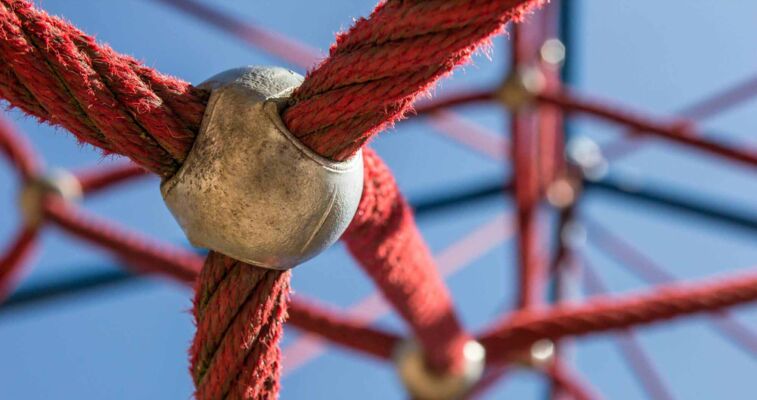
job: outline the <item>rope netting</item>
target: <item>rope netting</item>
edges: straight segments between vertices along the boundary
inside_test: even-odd
[[[535,73],[544,81],[535,89],[514,73],[500,89],[421,103],[414,111],[425,118],[455,120],[448,107],[475,102],[500,102],[512,113],[510,154],[492,153],[490,144],[476,143],[476,129],[467,129],[461,142],[487,151],[497,159],[512,159],[516,211],[512,222],[518,242],[518,310],[505,316],[478,335],[468,332],[459,320],[436,262],[416,225],[411,205],[403,197],[387,165],[364,143],[412,111],[414,101],[506,27],[545,4],[540,0],[437,0],[415,2],[383,1],[368,18],[358,19],[350,30],[339,34],[327,57],[312,67],[281,116],[287,128],[310,149],[333,160],[344,160],[363,147],[365,172],[363,194],[354,219],[342,239],[351,255],[377,286],[383,297],[410,327],[413,338],[420,344],[428,368],[438,374],[460,374],[464,366],[464,346],[474,338],[486,348],[487,371],[468,395],[480,393],[506,373],[508,364],[532,363],[534,345],[616,329],[626,333],[626,348],[635,347],[630,328],[702,312],[719,312],[728,307],[757,300],[757,274],[754,270],[734,277],[691,283],[676,283],[659,271],[647,275],[657,286],[642,292],[619,296],[597,295],[581,303],[548,304],[547,281],[581,258],[561,240],[552,260],[539,233],[538,208],[545,200],[561,209],[557,235],[578,217],[575,207],[583,186],[590,188],[579,167],[564,160],[564,117],[577,112],[627,127],[635,136],[650,135],[752,167],[757,166],[757,153],[705,139],[689,119],[666,120],[575,93],[562,86],[559,63],[539,55],[544,43],[556,36],[557,17],[554,4],[532,15],[539,23],[516,26],[513,32],[512,71]],[[0,256],[0,296],[6,297],[20,276],[40,230],[51,224],[82,240],[107,250],[137,274],[161,274],[195,288],[194,313],[197,331],[189,353],[197,399],[272,398],[278,394],[281,369],[280,339],[285,322],[330,342],[380,359],[391,360],[402,335],[373,327],[371,321],[328,309],[299,295],[289,299],[290,273],[256,267],[211,251],[206,257],[147,238],[88,213],[67,200],[66,192],[43,174],[24,139],[5,123],[0,124],[0,150],[17,171],[23,190],[37,195],[15,239]],[[77,172],[70,178],[83,197],[152,172],[163,178],[171,177],[186,159],[199,130],[209,93],[144,65],[101,44],[66,21],[49,15],[26,0],[0,0],[0,98],[42,122],[65,128],[81,142],[130,159],[134,163]],[[167,4],[197,16],[303,68],[311,67],[314,55],[306,46],[234,19],[193,1],[161,0]],[[540,368],[555,384],[553,391],[584,399],[598,397],[563,361],[557,346],[554,358]],[[746,97],[742,85],[691,112],[703,114]],[[665,386],[651,378],[638,350],[630,350],[649,392],[665,399]],[[732,322],[723,334],[754,349],[754,334]],[[715,314],[720,327],[730,321],[726,314]],[[592,279],[593,292],[605,291],[600,281]],[[612,238],[602,233],[606,245]]]

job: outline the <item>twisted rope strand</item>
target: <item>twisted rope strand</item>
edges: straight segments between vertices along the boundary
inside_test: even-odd
[[[2,15],[0,55],[16,76],[3,78],[3,95],[26,111],[50,122],[69,128],[82,140],[112,152],[123,154],[163,177],[171,176],[191,148],[208,94],[195,89],[187,83],[158,74],[128,57],[119,55],[61,20],[34,9],[27,0],[0,0]],[[394,78],[362,83],[348,81],[350,75],[338,74],[343,83],[336,81],[323,82],[310,87],[322,101],[300,98],[292,110],[304,118],[299,125],[288,123],[289,130],[329,133],[322,137],[310,135],[306,143],[319,153],[339,159],[351,153],[380,127],[392,122],[407,109],[412,99],[429,88],[434,81],[468,58],[475,48],[517,12],[507,9],[486,27],[471,25],[463,26],[452,34],[431,36],[450,57],[436,52],[432,61],[440,65],[413,69],[407,64],[400,68],[404,81]],[[281,334],[279,328],[285,316],[289,274],[260,270],[239,264],[239,276],[250,275],[246,281],[255,283],[257,274],[266,275],[259,283],[235,294],[237,300],[245,298],[236,315],[228,311],[219,326],[202,320],[215,317],[213,313],[200,311],[203,303],[198,301],[198,326],[202,327],[192,349],[207,349],[192,356],[198,398],[207,399],[231,396],[272,397],[278,384],[278,350],[276,343]],[[202,298],[220,306],[223,294],[212,296],[229,276],[228,267],[231,263],[223,257],[210,257],[203,268],[209,272],[200,279]],[[391,265],[393,260],[411,260],[416,246],[424,248],[408,210],[403,212],[398,235],[411,237],[413,247],[394,246],[395,258],[373,263],[376,267]],[[432,327],[439,325],[457,338],[461,332],[448,303],[429,312],[421,308],[415,315],[427,317],[425,324]],[[373,114],[364,115],[350,104],[333,102],[344,109],[341,114],[317,116],[311,121],[302,116],[312,116],[323,111],[322,105],[340,90],[355,98],[353,104],[374,105]],[[376,8],[400,12],[411,4],[391,1]],[[321,74],[335,72],[348,66],[339,60],[330,68],[327,60]],[[414,259],[428,271],[432,270],[429,260],[422,256]],[[417,46],[424,45],[417,36],[399,40]],[[389,42],[384,55],[403,50]],[[369,19],[361,22],[357,33],[374,25]],[[521,0],[508,5],[525,11],[526,1]],[[363,252],[363,258],[381,257],[377,254]],[[358,78],[371,80],[371,70]],[[431,284],[434,289],[446,294],[441,285]],[[318,86],[335,90],[320,94]],[[120,122],[117,130],[110,123],[115,119]],[[450,364],[442,356],[436,364]],[[208,338],[221,331],[224,337]],[[487,2],[477,2],[473,6],[482,7]],[[424,320],[419,319],[416,326],[424,326]],[[369,58],[373,49],[365,48]]]
[[[481,336],[481,341],[491,356],[488,360],[493,363],[504,362],[537,340],[544,338],[555,340],[567,336],[574,336],[630,327],[693,313],[718,310],[731,306],[757,300],[757,274],[754,270],[748,273],[706,282],[658,286],[654,290],[620,297],[596,296],[584,303],[559,305],[547,310],[535,310],[528,312],[516,312],[491,328]]]
[[[427,361],[432,368],[442,371],[460,371],[463,365],[462,352],[464,344],[471,338],[464,331],[455,314],[451,298],[437,270],[431,254],[415,225],[411,209],[398,190],[391,172],[372,150],[366,149],[364,156],[366,171],[362,198],[352,223],[343,237],[348,249],[365,271],[382,290],[385,297],[413,328],[425,351]]]
[[[5,63],[2,76],[3,96],[13,105],[47,122],[62,126],[71,131],[81,140],[109,152],[126,155],[139,164],[164,177],[172,174],[191,148],[207,99],[207,93],[191,87],[188,83],[163,75],[143,66],[131,58],[116,53],[66,22],[33,7],[30,2],[22,0],[0,0],[0,59]]]
[[[468,61],[475,50],[488,42],[491,36],[500,32],[507,21],[519,19],[534,7],[540,6],[544,1],[433,0],[424,2],[388,1],[379,5],[368,19],[359,19],[350,30],[338,36],[328,58],[308,74],[304,83],[292,96],[293,105],[284,112],[283,119],[289,129],[307,145],[321,154],[336,159],[345,159],[359,149],[367,139],[404,116],[416,97],[427,92],[438,79],[450,73],[453,68]]]

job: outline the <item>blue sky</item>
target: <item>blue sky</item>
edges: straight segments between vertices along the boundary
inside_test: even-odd
[[[192,392],[186,349],[194,332],[189,312],[191,292],[171,282],[147,279],[55,304],[0,313],[0,399],[78,398],[82,399],[189,398]],[[682,2],[575,0],[575,58],[578,89],[665,116],[689,103],[756,74],[757,62],[752,39],[757,32],[757,2],[713,2],[705,0]],[[238,40],[152,0],[111,2],[43,0],[40,6],[67,19],[98,38],[160,70],[196,83],[222,70],[247,64],[283,64]],[[757,247],[752,233],[664,209],[597,193],[588,198],[581,211],[623,236],[680,279],[703,279],[724,272],[757,265]],[[669,384],[676,399],[750,398],[757,366],[755,358],[721,338],[699,317],[639,330],[641,341]],[[405,194],[412,199],[461,190],[508,176],[509,168],[449,141],[423,121],[409,121],[384,134],[372,144],[394,171]],[[651,141],[647,147],[612,166],[614,171],[684,193],[691,192],[754,214],[757,182],[753,171],[659,141]],[[282,399],[355,398],[373,399],[404,398],[391,366],[338,349],[329,349],[324,355],[284,376]],[[204,0],[208,4],[326,51],[336,32],[372,10],[373,1],[339,0],[329,2]],[[463,321],[475,331],[512,305],[514,274],[512,242],[506,241],[487,252],[447,279]],[[86,200],[86,209],[162,240],[183,245],[187,242],[161,202],[157,179],[147,178]],[[298,268],[292,281],[296,292],[347,308],[373,293],[373,287],[339,246]],[[637,399],[645,396],[618,354],[612,334],[576,340],[572,356],[578,369],[609,399]],[[106,254],[49,229],[23,288],[57,278],[118,267]],[[419,218],[420,227],[436,254],[511,209],[509,200],[495,198]],[[67,132],[40,125],[12,110],[5,113],[43,155],[48,166],[71,168],[102,165],[116,161],[77,145]],[[507,64],[507,39],[497,38],[490,56],[482,55],[439,85],[435,95],[499,84]],[[754,119],[757,100],[701,122],[714,137],[744,146],[757,146]],[[642,289],[646,285],[589,244],[586,253],[614,292]],[[543,379],[525,370],[515,371],[486,398],[543,398]],[[20,220],[15,208],[15,181],[6,164],[0,166],[0,243],[5,243]],[[464,117],[503,135],[508,120],[496,106],[458,109]],[[574,131],[605,141],[618,135],[615,127],[580,119]],[[741,307],[734,314],[757,332],[757,308]],[[382,326],[405,331],[398,319],[388,316],[378,321]],[[285,347],[296,341],[299,333],[289,327],[284,342]]]

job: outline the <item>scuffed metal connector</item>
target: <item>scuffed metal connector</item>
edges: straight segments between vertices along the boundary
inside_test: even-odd
[[[485,350],[481,344],[472,340],[467,342],[463,347],[463,358],[464,362],[463,369],[460,374],[440,374],[430,370],[425,361],[423,351],[415,340],[407,340],[400,343],[394,353],[394,360],[399,375],[407,389],[414,399],[423,400],[451,400],[462,399],[467,392],[480,380],[483,374],[485,363]]]
[[[56,196],[68,201],[74,201],[79,200],[82,196],[82,188],[80,182],[74,175],[67,171],[62,169],[53,169],[48,172],[32,179],[25,183],[20,192],[18,200],[21,212],[24,222],[27,226],[38,226],[44,219],[43,203],[48,196]]]
[[[519,111],[530,106],[534,103],[535,96],[543,90],[546,86],[546,78],[538,66],[521,66],[514,69],[496,92],[496,98],[511,111]]]
[[[213,89],[199,134],[189,155],[177,173],[160,186],[165,202],[193,245],[210,249],[256,266],[279,270],[289,269],[313,257],[337,241],[354,216],[362,193],[363,173],[362,152],[345,161],[337,162],[324,158],[307,148],[286,129],[279,114],[289,95],[304,79],[292,71],[275,67],[245,67],[224,72],[211,78],[200,87]]]

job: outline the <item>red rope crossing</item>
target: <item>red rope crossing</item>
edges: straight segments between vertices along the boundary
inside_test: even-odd
[[[34,8],[28,0],[0,0],[0,97],[42,121],[67,128],[80,140],[112,153],[125,155],[140,165],[77,173],[84,194],[92,194],[120,182],[145,174],[142,167],[165,178],[172,175],[190,152],[209,94],[175,78],[165,76],[98,43],[68,23]],[[401,337],[366,325],[366,321],[345,317],[295,299],[288,307],[289,273],[258,269],[211,251],[204,263],[196,255],[154,243],[85,214],[58,198],[47,196],[43,206],[45,220],[75,236],[108,250],[139,272],[160,273],[187,284],[197,281],[194,314],[198,330],[191,348],[191,370],[199,399],[275,397],[279,386],[281,329],[288,312],[292,324],[343,346],[387,360]],[[465,61],[509,20],[516,20],[543,0],[437,0],[414,2],[388,0],[338,38],[327,59],[310,72],[282,117],[291,131],[316,152],[338,160],[350,156],[373,135],[402,117],[410,108],[416,97],[426,92],[440,78]],[[598,296],[585,303],[537,307],[545,280],[536,249],[535,215],[541,193],[563,167],[558,150],[562,145],[554,118],[539,119],[539,138],[525,128],[528,117],[515,122],[516,196],[520,214],[522,281],[521,310],[505,318],[480,337],[495,368],[486,373],[490,380],[479,382],[482,389],[502,373],[499,364],[521,358],[534,341],[620,329],[703,311],[711,311],[757,299],[757,277],[752,274],[710,283],[660,286],[653,292],[616,298]],[[376,154],[366,149],[364,194],[355,217],[344,237],[347,247],[395,309],[405,319],[425,351],[428,364],[438,372],[457,372],[462,364],[462,345],[471,338],[455,316],[453,303],[391,173]],[[752,165],[757,164],[754,152],[731,148],[696,137],[692,129],[680,122],[666,122],[616,109],[558,89],[558,84],[535,96],[540,108],[585,113]],[[21,228],[16,240],[0,258],[0,297],[9,290],[33,246],[39,226]],[[24,184],[39,178],[34,156],[6,125],[0,124],[0,150],[17,169]],[[211,13],[212,22],[243,35],[258,46],[275,35],[252,28],[195,3],[163,0],[193,13]],[[576,398],[597,398],[558,360],[544,371]],[[432,112],[451,105],[491,99],[493,94],[483,91],[428,104],[418,112]],[[298,64],[311,57],[302,47],[294,53],[268,48]],[[536,49],[516,45],[519,59],[531,58]],[[281,47],[297,46],[278,37]]]
[[[543,338],[558,339],[565,336],[575,336],[630,327],[655,321],[663,320],[686,314],[707,311],[716,311],[727,307],[757,299],[757,272],[752,272],[747,274],[699,283],[673,284],[657,287],[652,291],[638,293],[621,297],[596,296],[581,304],[561,304],[547,310],[519,311],[507,317],[484,333],[481,337],[481,341],[490,352],[491,356],[488,360],[493,363],[504,362],[519,354],[517,349],[527,348],[531,343]]]
[[[25,0],[0,0],[0,59],[6,64],[0,95],[21,109],[45,121],[66,127],[81,140],[111,152],[126,155],[142,166],[164,177],[170,176],[184,160],[197,132],[207,95],[184,82],[157,73],[97,42],[72,26],[37,9]],[[340,160],[354,153],[369,137],[403,115],[415,97],[458,64],[466,61],[474,50],[505,23],[541,1],[520,1],[502,3],[461,1],[418,4],[390,1],[379,6],[369,19],[362,20],[348,33],[340,36],[328,59],[312,72],[293,97],[294,103],[283,115],[286,126],[316,152]],[[208,258],[200,278],[195,310],[199,330],[192,347],[193,374],[199,399],[212,399],[234,394],[255,398],[277,392],[279,369],[277,344],[286,310],[288,274],[257,270],[217,255]],[[419,260],[415,254],[423,245],[408,211],[399,195],[388,209],[401,212],[386,214],[384,222],[364,213],[364,221],[379,226],[400,222],[397,238],[418,236],[413,247],[398,245],[393,258],[377,258],[382,248],[356,253],[377,277],[386,277],[382,287],[394,305],[405,304],[399,297],[410,292],[408,282],[391,280],[392,270],[400,272],[398,260],[414,260],[427,271],[417,282],[429,293],[418,298],[442,298],[438,311],[404,307],[405,314],[424,345],[442,344],[441,351],[427,352],[434,367],[444,370],[457,370],[461,346],[466,337],[449,307],[448,297],[427,256]],[[227,286],[222,283],[238,270],[250,282],[238,296],[244,300],[235,307],[239,311],[206,327],[205,316],[219,312],[210,301],[218,296],[224,304],[226,293],[201,295]],[[386,57],[406,62],[384,70]],[[426,54],[429,39],[444,45]],[[427,328],[442,327],[445,334],[434,336]],[[364,60],[365,70],[353,70],[354,62]],[[383,189],[397,193],[393,182]],[[401,21],[427,21],[424,25]],[[391,240],[393,230],[383,230]],[[394,19],[399,15],[419,18]],[[231,348],[246,350],[229,354]],[[456,16],[446,21],[439,18]]]

